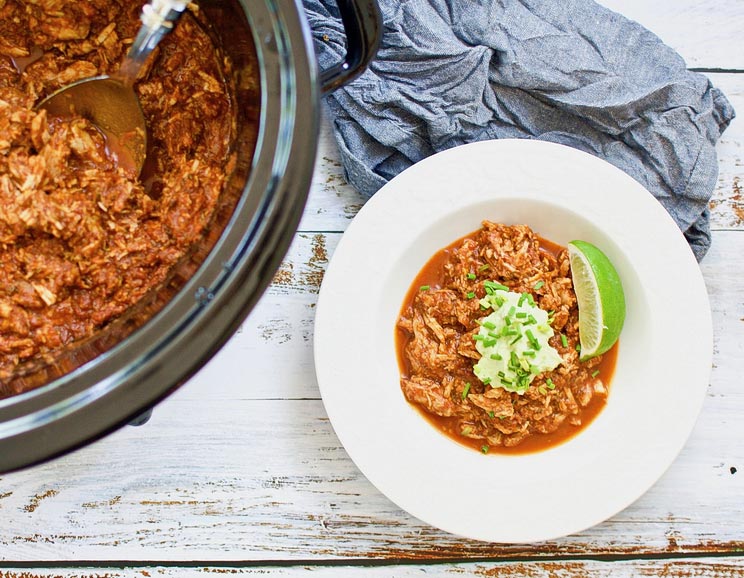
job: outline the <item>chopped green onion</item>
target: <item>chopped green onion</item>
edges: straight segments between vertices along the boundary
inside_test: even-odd
[[[496,353],[490,355],[490,358],[498,361],[503,360],[503,358],[500,354]]]
[[[536,352],[532,350],[526,350],[522,352],[522,355],[525,356],[534,357],[536,354]]]
[[[527,295],[527,299],[528,303],[532,306],[536,306],[535,305],[534,299],[531,293],[530,295],[529,293],[525,295]]]
[[[488,308],[487,306],[481,303],[480,305],[480,309],[483,310],[487,310]]]
[[[461,395],[462,399],[465,400],[468,395],[468,394],[471,387],[471,384],[468,382],[467,381]]]
[[[530,329],[526,329],[525,333],[530,343],[535,350],[539,350],[542,348],[541,347],[538,341]]]
[[[488,377],[482,380],[482,381],[484,385],[489,385],[491,383],[492,379],[493,378]]]
[[[491,419],[493,419],[495,418],[495,414],[494,411],[489,411],[488,414]]]
[[[493,338],[491,338],[483,341],[484,348],[485,347],[493,347],[497,342],[497,340]]]
[[[527,297],[527,295],[526,293],[522,293],[518,301],[518,306],[521,308],[524,302]]]
[[[521,319],[523,319],[527,317],[527,313],[523,311],[521,311],[516,313],[516,318]]]
[[[487,280],[485,281],[484,282],[484,287],[489,288],[490,288],[495,291],[498,290],[508,291],[509,289],[508,287],[502,284],[493,281]]]
[[[514,306],[511,306],[507,314],[509,317],[513,317],[515,315],[516,309]]]
[[[499,377],[505,377],[505,373],[503,371],[499,371],[498,373]]]
[[[474,280],[476,279],[476,275],[473,273],[469,273],[468,272],[467,277],[470,280]]]
[[[480,334],[474,334],[473,336],[473,340],[476,341],[484,341],[486,337]]]
[[[546,380],[546,384],[548,388],[548,389],[552,390],[556,387],[554,383],[551,378],[547,378]]]
[[[591,375],[593,378],[598,376],[596,375],[599,375],[600,371],[598,370],[593,371]]]
[[[512,322],[511,321],[510,317],[506,317],[505,316],[504,321],[506,325],[506,326],[510,326]]]
[[[481,266],[478,269],[479,272],[483,272],[490,268],[490,266],[489,264],[485,264]]]
[[[513,383],[509,380],[502,378],[500,380],[501,384],[507,386],[511,386],[512,384]]]
[[[530,373],[536,375],[540,373],[540,368],[534,365],[530,365],[529,367]]]
[[[580,352],[581,350],[581,344],[579,343],[578,342],[575,348],[577,352]]]
[[[423,285],[420,287],[420,291],[426,291],[430,289],[430,285]]]
[[[492,330],[496,329],[496,325],[492,322],[490,321],[486,321],[482,323],[483,326],[490,330]]]
[[[497,306],[501,307],[504,303],[504,299],[500,297],[497,296],[497,298],[495,300],[497,304]]]
[[[483,454],[487,454],[489,451],[489,446],[484,444],[481,448],[481,450]]]
[[[520,334],[510,342],[510,345],[512,345],[519,341],[523,336]]]
[[[560,334],[560,336],[563,347],[567,347],[568,346],[568,342],[567,338],[565,334]]]
[[[537,291],[538,290],[544,286],[544,281],[540,280],[534,285],[533,290]]]
[[[475,293],[473,292],[468,292],[467,294],[467,298],[469,299],[473,299],[475,297]]]
[[[501,335],[497,332],[493,331],[489,331],[488,334],[490,337],[498,339]]]
[[[528,322],[524,324],[530,325],[531,324],[536,324],[538,323],[535,317],[531,314],[529,314],[528,317]]]

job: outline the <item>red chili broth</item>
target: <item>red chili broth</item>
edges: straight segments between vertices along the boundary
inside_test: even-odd
[[[497,446],[489,446],[489,454],[527,454],[546,450],[564,443],[588,427],[606,405],[606,399],[596,395],[586,407],[580,409],[581,425],[575,426],[565,422],[556,430],[548,434],[535,433],[527,437],[519,444],[513,447]],[[415,295],[420,291],[422,286],[429,286],[434,290],[442,287],[444,280],[444,266],[452,250],[460,245],[465,239],[474,238],[479,229],[452,243],[432,256],[415,278],[406,295],[399,317],[412,305]],[[430,413],[417,404],[412,404],[430,424],[456,442],[480,452],[485,440],[467,438],[461,435],[458,429],[457,418],[440,416]],[[616,367],[619,345],[619,341],[602,356],[602,360],[596,368],[599,372],[598,376],[609,390],[610,383]],[[405,347],[410,339],[406,332],[396,327],[395,335],[398,364],[401,376],[407,378],[410,374],[410,367],[405,357]],[[566,248],[538,236],[541,250],[556,256]]]

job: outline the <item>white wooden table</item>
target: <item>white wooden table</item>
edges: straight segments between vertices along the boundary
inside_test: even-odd
[[[157,408],[151,421],[141,428],[128,427],[91,446],[41,467],[0,477],[0,578],[42,576],[145,576],[239,574],[270,576],[378,577],[435,575],[560,577],[651,576],[744,577],[744,202],[744,0],[625,0],[604,0],[607,5],[643,23],[683,55],[691,68],[706,72],[741,112],[719,143],[720,177],[712,203],[713,247],[701,265],[711,299],[715,330],[714,363],[708,394],[695,430],[675,464],[647,494],[615,517],[580,534],[546,543],[506,546],[474,542],[446,534],[407,515],[381,495],[357,470],[334,434],[319,396],[312,359],[314,308],[323,271],[341,235],[365,200],[345,183],[328,127],[324,125],[314,185],[298,234],[274,282],[237,335],[200,374]]]

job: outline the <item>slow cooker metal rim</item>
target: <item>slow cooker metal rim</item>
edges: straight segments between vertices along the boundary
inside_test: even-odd
[[[205,262],[166,307],[136,333],[83,367],[47,386],[0,402],[0,471],[7,471],[42,461],[110,433],[170,393],[204,364],[234,332],[265,289],[291,241],[303,209],[314,166],[317,143],[319,108],[318,75],[309,28],[302,14],[301,6],[291,0],[266,0],[249,4],[241,0],[252,30],[262,75],[261,124],[251,175],[244,194],[228,226]],[[251,215],[244,209],[250,192],[263,191],[261,207]]]

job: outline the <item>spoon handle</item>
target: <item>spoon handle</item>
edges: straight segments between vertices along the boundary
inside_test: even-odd
[[[140,18],[142,24],[134,41],[121,65],[118,76],[127,84],[133,84],[141,67],[163,37],[173,29],[176,21],[189,3],[189,0],[152,0],[143,6]]]

